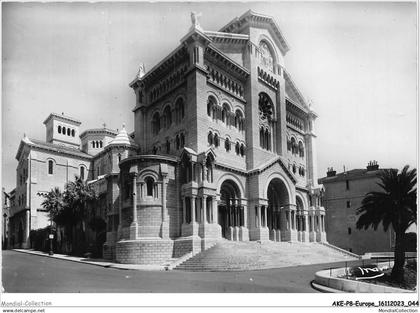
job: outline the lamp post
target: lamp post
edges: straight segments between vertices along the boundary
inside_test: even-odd
[[[53,225],[51,220],[50,230],[49,239],[50,244],[49,255],[53,255],[53,240],[54,236],[53,231],[53,227],[52,227]]]

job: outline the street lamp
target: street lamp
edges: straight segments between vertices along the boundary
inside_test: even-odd
[[[53,231],[52,219],[51,221],[50,229],[49,240],[50,244],[49,255],[53,255],[53,240],[54,236]]]

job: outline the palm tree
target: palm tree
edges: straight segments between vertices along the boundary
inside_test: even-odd
[[[41,205],[48,213],[50,222],[54,221],[56,221],[57,217],[63,209],[64,205],[63,195],[59,188],[57,187],[53,187],[49,192],[43,193],[39,192],[38,195],[43,197],[45,198],[41,204]]]
[[[416,169],[409,170],[409,166],[407,164],[400,173],[395,169],[390,169],[382,170],[379,175],[380,182],[377,184],[384,190],[376,192],[376,191],[367,193],[365,197],[362,201],[361,207],[357,209],[357,214],[360,215],[356,224],[357,229],[367,229],[372,226],[375,231],[381,222],[386,232],[391,224],[395,234],[394,265],[391,276],[395,281],[403,281],[404,277],[405,252],[404,243],[405,232],[411,224],[416,223],[417,217],[416,194],[417,191],[416,186],[417,181],[416,174]]]

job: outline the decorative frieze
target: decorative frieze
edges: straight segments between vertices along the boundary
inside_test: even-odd
[[[227,92],[234,95],[244,101],[244,89],[243,84],[232,78],[227,75],[219,70],[207,64],[206,68],[208,72],[207,80]]]
[[[270,87],[276,90],[279,88],[280,84],[278,80],[274,78],[274,77],[273,73],[270,73],[266,71],[260,67],[257,67],[258,77],[259,80],[266,84]]]
[[[185,74],[187,70],[188,64],[184,63],[180,65],[165,78],[161,80],[151,88],[150,97],[150,101],[153,102],[157,100],[171,91],[176,88],[185,81]]]
[[[286,115],[286,121],[288,126],[293,126],[291,127],[296,128],[301,131],[304,131],[304,123],[303,119],[300,118],[289,112],[287,112]]]

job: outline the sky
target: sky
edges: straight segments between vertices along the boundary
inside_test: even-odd
[[[2,184],[8,192],[15,186],[17,161],[15,157],[21,139],[25,133],[31,138],[45,140],[45,127],[42,123],[51,112],[64,113],[82,121],[81,130],[105,126],[116,129],[124,123],[129,132],[133,131],[135,95],[128,85],[134,78],[141,62],[149,70],[180,44],[180,40],[188,31],[191,24],[190,11],[202,12],[200,23],[203,29],[216,31],[233,19],[250,9],[275,18],[291,49],[287,54],[285,66],[305,98],[311,100],[318,117],[316,122],[318,170],[319,177],[324,177],[328,166],[339,171],[365,167],[370,160],[377,160],[381,168],[402,168],[406,163],[415,168],[417,161],[417,120],[416,85],[417,63],[416,40],[416,2],[262,2],[128,3],[6,3],[2,2]]]

